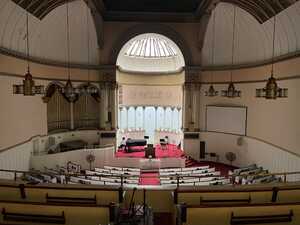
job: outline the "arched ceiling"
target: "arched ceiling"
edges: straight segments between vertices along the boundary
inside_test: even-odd
[[[164,20],[172,19],[180,20],[180,17],[190,20],[196,20],[200,18],[202,14],[206,12],[214,4],[221,2],[226,2],[234,4],[245,10],[257,19],[261,24],[275,15],[293,4],[299,0],[183,0],[135,0],[84,0],[96,6],[98,10],[106,21],[119,20],[122,18],[122,21],[127,20],[136,20],[138,17],[140,21],[144,19],[148,20],[147,16],[153,19],[159,17],[159,21]],[[26,9],[38,18],[42,19],[44,17],[54,9],[59,6],[65,3],[68,0],[11,0],[25,9]]]
[[[259,63],[270,60],[272,56],[273,19],[271,19],[262,24],[261,24],[252,16],[244,10],[240,8],[237,8],[236,23],[234,65],[243,65]],[[277,18],[275,40],[275,56],[279,57],[296,54],[299,50],[300,38],[300,28],[299,24],[300,20],[300,2],[297,3],[278,14]],[[214,66],[231,65],[232,47],[233,12],[233,5],[226,3],[220,3],[211,14],[216,13],[215,36]],[[213,16],[212,16],[208,25],[203,48],[203,66],[212,66],[212,62]]]
[[[85,2],[89,2],[89,6],[92,10],[89,16],[90,26],[90,64],[99,65],[99,50],[102,29],[94,29],[100,25],[94,25],[96,11],[104,21],[150,21],[196,22],[200,21],[202,15],[206,15],[216,6],[216,37],[214,66],[231,65],[231,50],[233,7],[232,3],[239,6],[237,16],[237,32],[235,58],[235,65],[259,63],[270,60],[272,52],[272,16],[278,14],[278,23],[276,35],[276,56],[292,55],[299,51],[300,33],[300,3],[295,0],[185,0],[172,0],[173,7],[168,4],[162,4],[157,7],[162,1],[154,0],[128,0],[128,4],[124,4],[124,0],[70,0],[71,60],[72,64],[87,64],[87,47],[86,20],[87,6]],[[26,35],[25,31],[26,9],[30,12],[30,55],[40,60],[51,61],[66,63],[66,8],[64,4],[67,0],[0,0],[0,48],[1,52],[8,51],[18,56],[26,54]],[[205,38],[203,49],[202,66],[212,66],[211,57],[212,22],[210,18]],[[150,12],[138,11],[144,2]],[[182,7],[181,12],[175,12],[177,7]],[[127,7],[137,5],[134,7]]]
[[[67,58],[66,13],[66,5],[60,5],[50,12],[41,20],[36,17],[29,14],[29,24],[30,56],[43,60],[59,62],[66,62]],[[92,17],[84,1],[79,0],[75,1],[72,1],[69,6],[70,36],[70,61],[75,64],[88,64],[88,47],[86,21],[87,11],[89,14],[90,46],[90,64],[98,65],[99,63],[97,37]],[[0,0],[0,46],[2,50],[12,51],[17,55],[26,55],[26,11],[11,0]],[[32,0],[28,1],[18,1],[24,3],[29,2],[33,3],[38,1]],[[47,0],[48,3],[55,1]],[[32,4],[32,7],[38,5]]]

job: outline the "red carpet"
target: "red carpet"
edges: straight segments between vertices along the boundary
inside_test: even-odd
[[[184,156],[184,152],[180,149],[177,149],[177,146],[175,145],[170,144],[166,146],[166,149],[162,149],[160,145],[156,145],[155,148],[156,159],[157,158],[179,158],[183,156]],[[145,156],[145,152],[143,149],[143,147],[134,147],[134,148],[136,151],[135,152],[127,153],[123,150],[121,149],[120,148],[116,154],[116,157],[127,157],[140,158],[144,158]]]
[[[148,173],[142,172],[140,176],[139,186],[140,185],[160,185],[160,180],[158,176],[160,175],[157,173]]]
[[[192,167],[205,166],[209,166],[210,168],[214,167],[216,170],[221,172],[221,176],[227,176],[229,170],[233,170],[232,171],[237,168],[237,167],[221,163],[217,162],[208,161],[204,161],[198,162],[192,159],[189,159],[185,162],[189,164],[185,166],[188,167]]]

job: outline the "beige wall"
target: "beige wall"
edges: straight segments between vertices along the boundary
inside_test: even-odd
[[[46,104],[42,102],[41,96],[35,96],[33,97],[29,96],[17,95],[13,95],[13,84],[21,84],[23,79],[12,77],[6,77],[0,76],[0,100],[1,104],[0,117],[0,149],[8,147],[24,141],[35,135],[43,134],[47,134],[47,111]],[[46,81],[38,83],[46,85]]]
[[[34,77],[66,80],[68,78],[67,73],[67,69],[62,67],[58,67],[39,64],[35,63],[31,63],[31,72],[33,76]],[[0,73],[16,74],[23,75],[27,70],[27,62],[23,60],[8,56],[2,55],[0,53]],[[87,70],[77,69],[71,69],[71,79],[74,80],[88,80],[88,75]],[[98,81],[99,79],[99,72],[97,71],[90,71],[90,80],[93,81]]]
[[[27,63],[23,60],[18,59],[0,54],[0,101],[1,105],[0,114],[0,150],[24,141],[36,135],[43,135],[47,134],[47,105],[43,103],[41,95],[31,96],[13,95],[13,84],[22,84],[23,76],[27,68]],[[64,80],[67,79],[67,69],[60,67],[55,67],[32,63],[31,66],[31,72],[34,77],[42,78],[35,80],[36,85],[42,84],[46,87],[52,79]],[[87,72],[86,70],[72,69],[71,72],[72,79],[80,81],[88,80]],[[99,80],[99,75],[98,71],[91,71],[91,80],[95,81]],[[15,75],[21,75],[21,77],[13,76]],[[73,84],[78,86],[79,82]]]
[[[117,70],[116,74],[117,78],[117,82],[122,85],[157,85],[155,86],[162,85],[168,86],[171,85],[171,86],[178,85],[183,85],[183,84],[185,80],[185,72],[183,71],[179,73],[170,74],[166,75],[160,75],[154,74],[156,75],[148,74],[131,74]]]
[[[300,94],[299,90],[300,84],[300,79],[291,79],[289,80],[282,80],[278,82],[279,87],[288,88],[289,95],[288,98],[273,100],[267,100],[263,98],[255,98],[255,89],[264,87],[266,82],[246,83],[242,83],[236,84],[236,88],[242,91],[242,97],[231,99],[218,96],[213,98],[204,96],[204,92],[208,89],[208,84],[203,84],[201,88],[200,117],[201,130],[205,130],[205,106],[210,104],[235,105],[248,106],[247,135],[261,139],[296,153],[300,154],[300,141],[299,137],[300,133],[300,119],[299,121],[300,109],[299,100]],[[249,81],[266,79],[269,75],[269,66],[242,70],[238,70],[234,72],[234,80],[241,81]],[[299,59],[294,59],[279,63],[275,67],[275,76],[283,78],[299,75],[300,67]],[[229,77],[229,72],[215,72],[214,80],[219,82],[228,81]],[[219,91],[227,89],[228,84],[215,84],[215,89]],[[201,81],[209,81],[208,73],[204,73]]]

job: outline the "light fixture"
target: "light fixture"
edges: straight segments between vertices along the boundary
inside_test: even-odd
[[[211,84],[208,90],[209,91],[205,91],[205,96],[210,97],[214,97],[218,95],[218,91],[215,90],[213,84],[213,70],[211,70],[211,75],[210,73],[211,79]],[[212,59],[211,58],[212,68],[214,65],[214,55],[215,39],[215,24],[216,10],[214,10],[213,21],[213,28],[212,33],[213,31],[212,37],[213,35],[212,42],[212,51],[211,55]]]
[[[98,88],[91,84],[90,81],[90,70],[89,68],[87,69],[88,75],[88,82],[84,84],[80,87],[78,92],[81,94],[85,95],[96,94],[99,92]],[[90,37],[89,20],[89,9],[88,2],[86,2],[87,6],[86,17],[87,37],[87,55],[88,67],[90,64]]]
[[[235,41],[235,37],[236,19],[236,6],[234,6],[233,24],[233,28],[232,45],[232,58],[231,65],[230,78],[230,82],[228,86],[227,90],[222,90],[222,94],[221,92],[222,97],[226,97],[230,98],[241,97],[241,91],[237,90],[236,89],[232,80],[233,68],[234,63],[234,59]]]
[[[263,97],[267,99],[285,98],[288,97],[288,89],[286,88],[279,88],[275,78],[274,77],[274,66],[275,48],[275,44],[276,24],[276,15],[274,16],[273,29],[273,46],[272,55],[271,72],[271,76],[268,80],[265,88],[257,89],[256,90],[256,97]]]
[[[29,13],[27,10],[26,17],[26,34],[27,60],[27,71],[25,75],[25,79],[23,80],[23,84],[19,85],[13,85],[13,93],[16,94],[22,94],[25,96],[33,96],[36,94],[43,94],[44,92],[44,86],[40,85],[38,85],[36,86],[32,76],[30,72],[30,63],[29,59],[30,55],[29,44]]]
[[[70,77],[70,40],[69,21],[69,0],[67,0],[66,5],[66,15],[67,37],[67,65],[68,75],[68,79],[65,85],[61,90],[61,91],[65,97],[69,102],[73,102],[77,99],[78,95],[78,90],[75,89],[72,84]]]

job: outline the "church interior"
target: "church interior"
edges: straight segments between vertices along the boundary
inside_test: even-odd
[[[300,82],[300,2],[295,0],[61,0],[0,0],[0,225],[44,225],[48,224],[85,225],[232,225],[253,224],[300,225],[300,106],[298,101]]]

